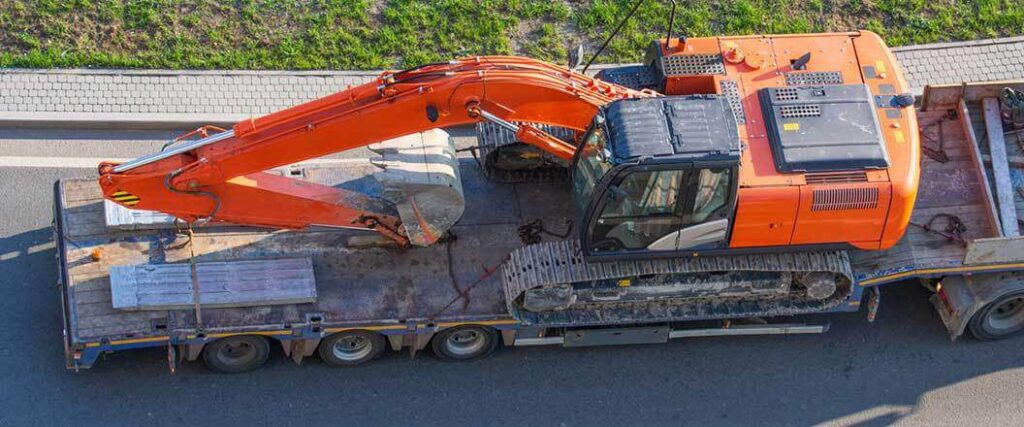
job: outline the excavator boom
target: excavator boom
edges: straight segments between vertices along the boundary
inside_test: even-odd
[[[287,228],[302,228],[314,225],[374,229],[403,244],[411,242],[402,220],[422,222],[430,218],[399,218],[394,207],[386,201],[348,190],[314,184],[265,172],[266,170],[420,132],[490,120],[515,127],[518,138],[566,160],[573,158],[575,147],[532,126],[511,124],[515,122],[543,123],[583,132],[601,106],[618,99],[656,95],[611,84],[541,61],[518,57],[482,56],[423,66],[399,72],[385,72],[375,81],[272,114],[239,122],[230,130],[176,146],[166,147],[165,151],[121,164],[101,164],[99,182],[106,197],[132,208],[161,211],[189,221],[208,220],[247,225]],[[435,232],[427,236],[413,236],[412,243],[426,245],[441,237]]]

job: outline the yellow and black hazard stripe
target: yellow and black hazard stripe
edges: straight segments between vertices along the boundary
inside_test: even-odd
[[[111,198],[115,201],[126,206],[133,206],[139,203],[140,199],[139,197],[125,191],[117,191],[112,194]]]

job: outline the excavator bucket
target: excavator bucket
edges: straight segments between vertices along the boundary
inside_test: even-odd
[[[384,186],[384,198],[395,204],[411,244],[421,246],[427,246],[435,242],[461,218],[465,207],[464,193],[460,177],[456,150],[447,132],[437,129],[394,139],[371,145],[367,148],[381,156],[372,163],[382,169],[373,175]]]

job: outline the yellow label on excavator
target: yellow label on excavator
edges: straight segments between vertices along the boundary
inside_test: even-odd
[[[799,123],[784,123],[783,126],[783,130],[787,132],[799,131],[800,127]]]
[[[257,188],[259,184],[255,180],[248,178],[244,176],[239,176],[225,181],[232,184]]]

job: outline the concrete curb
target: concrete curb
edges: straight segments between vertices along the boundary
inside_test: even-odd
[[[126,129],[184,129],[206,125],[213,125],[223,127],[229,127],[240,121],[247,119],[249,115],[229,114],[200,114],[178,113],[171,114],[157,113],[64,113],[42,112],[0,112],[0,127],[33,128],[65,128],[86,129],[90,128],[107,129],[119,128]]]

